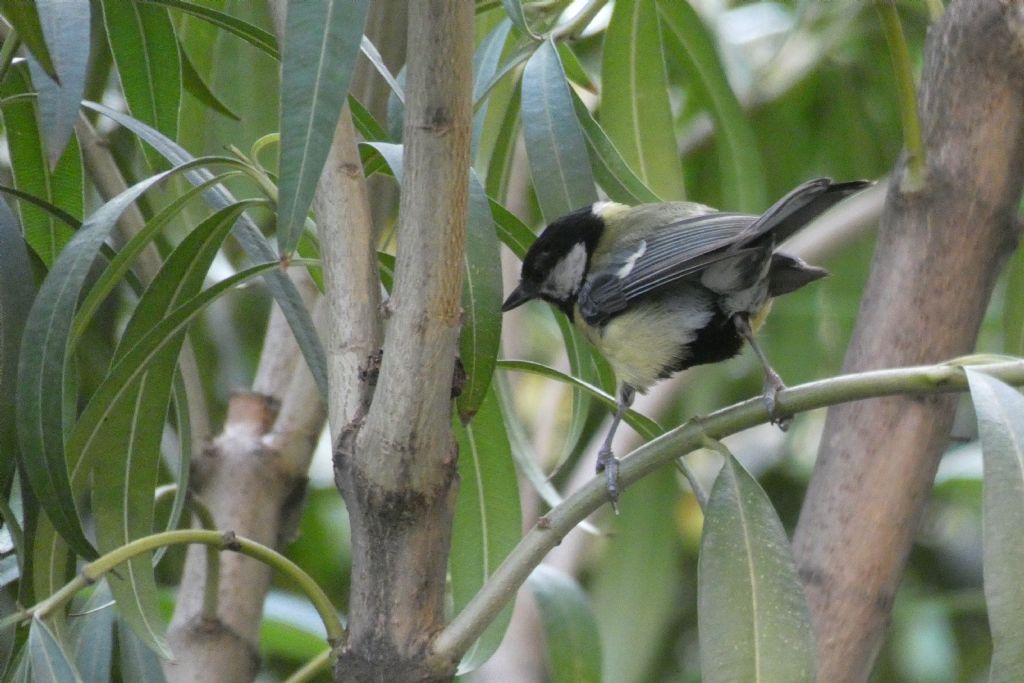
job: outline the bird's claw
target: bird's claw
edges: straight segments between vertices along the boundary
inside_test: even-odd
[[[596,468],[597,473],[605,472],[606,478],[606,484],[608,497],[614,511],[618,515],[618,475],[619,461],[613,454],[610,449],[602,449],[599,453]]]
[[[793,415],[782,415],[777,412],[777,403],[776,398],[778,393],[782,390],[786,388],[779,375],[773,370],[767,370],[762,399],[770,418],[771,424],[777,425],[782,431],[786,431],[792,422]]]

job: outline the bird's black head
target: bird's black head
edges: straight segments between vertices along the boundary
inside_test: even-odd
[[[553,221],[537,238],[528,251],[523,261],[520,283],[503,303],[502,311],[506,312],[536,298],[541,298],[559,307],[571,317],[573,304],[589,267],[590,258],[604,230],[604,222],[595,209],[598,205],[584,207]]]

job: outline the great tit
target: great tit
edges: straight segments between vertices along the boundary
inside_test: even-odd
[[[598,455],[597,472],[606,471],[609,499],[616,504],[618,461],[611,451],[612,437],[638,391],[642,393],[659,380],[690,367],[729,359],[739,352],[745,339],[759,358],[765,373],[763,398],[773,421],[784,427],[783,417],[775,413],[775,396],[784,386],[753,336],[767,314],[772,297],[789,293],[828,274],[796,257],[775,250],[775,246],[841,200],[872,184],[865,181],[838,183],[824,177],[803,183],[759,215],[721,212],[694,202],[666,202],[629,206],[612,202],[597,202],[555,220],[537,237],[523,260],[520,283],[502,304],[505,313],[533,299],[543,299],[561,310],[609,361],[620,384],[617,407],[609,432]]]

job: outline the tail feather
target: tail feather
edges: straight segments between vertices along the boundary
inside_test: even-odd
[[[834,184],[830,178],[818,178],[802,184],[780,199],[767,210],[747,229],[748,235],[738,241],[738,245],[744,246],[769,232],[773,234],[776,243],[780,243],[818,216],[839,202],[873,184],[871,181],[853,181]]]

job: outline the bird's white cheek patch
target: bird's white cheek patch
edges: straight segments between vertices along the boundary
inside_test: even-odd
[[[566,256],[556,263],[544,285],[545,292],[558,298],[567,298],[578,290],[582,282],[587,256],[584,243],[577,243]]]

